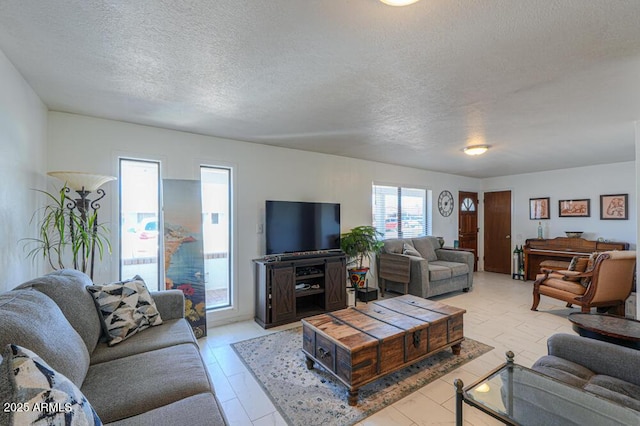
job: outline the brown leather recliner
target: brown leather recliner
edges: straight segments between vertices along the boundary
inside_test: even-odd
[[[574,304],[581,306],[581,311],[588,313],[592,307],[601,308],[611,308],[610,312],[616,315],[624,316],[624,305],[632,290],[635,275],[636,251],[609,251],[600,253],[596,260],[592,271],[581,273],[562,271],[542,270],[542,274],[538,275],[533,287],[533,303],[531,310],[536,311],[542,295],[565,301],[568,307]],[[590,278],[590,283],[585,287],[579,281],[584,278]]]

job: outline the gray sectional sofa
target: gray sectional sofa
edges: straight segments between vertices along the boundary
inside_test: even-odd
[[[548,355],[542,357],[535,362],[532,369],[583,390],[637,411],[640,420],[640,351],[630,348],[606,342],[584,337],[560,333],[551,336],[547,341]]]
[[[419,297],[426,298],[454,291],[468,291],[473,286],[474,255],[470,252],[441,249],[436,237],[426,236],[424,237],[385,240],[382,251],[377,257],[377,269],[380,289],[384,288],[405,293],[405,285],[408,293]]]
[[[184,297],[179,290],[150,292],[164,322],[160,325],[148,328],[111,347],[102,338],[101,322],[93,298],[85,287],[93,284],[87,275],[74,270],[62,270],[25,283],[10,291],[0,295],[0,350],[11,344],[22,346],[34,352],[56,371],[63,374],[79,388],[104,424],[117,426],[140,425],[158,426],[169,425],[225,425],[225,421],[191,327],[184,318]],[[0,395],[5,391],[0,381]]]

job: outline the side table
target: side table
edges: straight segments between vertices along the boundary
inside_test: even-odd
[[[628,318],[604,314],[578,313],[572,313],[567,317],[571,323],[574,330],[581,336],[604,341],[640,350],[640,321],[635,320]]]

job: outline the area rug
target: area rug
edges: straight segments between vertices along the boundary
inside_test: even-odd
[[[460,356],[454,356],[450,349],[443,351],[404,369],[368,384],[360,388],[358,405],[354,407],[348,405],[346,399],[348,389],[316,364],[313,370],[307,370],[302,349],[302,326],[233,344],[233,348],[260,384],[282,416],[289,425],[351,425],[365,418],[468,362],[493,349],[492,347],[468,338],[463,341]],[[452,384],[450,395],[454,396],[454,388]]]

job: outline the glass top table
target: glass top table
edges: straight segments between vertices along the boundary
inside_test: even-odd
[[[555,379],[513,363],[513,352],[507,352],[507,362],[484,377],[466,388],[460,379],[455,380],[456,392],[456,424],[462,426],[462,402],[473,406],[506,424],[513,425],[583,425],[627,425],[638,424],[638,412],[626,407],[561,382]]]

